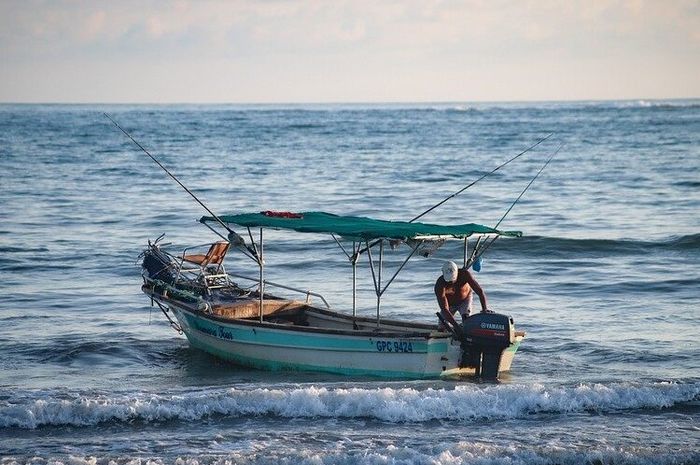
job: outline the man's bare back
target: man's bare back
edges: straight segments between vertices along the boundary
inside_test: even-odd
[[[488,311],[486,295],[481,287],[468,270],[464,268],[458,269],[456,265],[452,262],[447,262],[443,267],[443,275],[438,278],[434,288],[437,300],[443,315],[451,317],[459,310],[463,320],[468,317],[471,310],[471,295],[474,291],[479,297],[482,311]]]

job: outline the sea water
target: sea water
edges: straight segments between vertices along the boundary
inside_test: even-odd
[[[700,458],[700,100],[555,103],[207,106],[95,105],[1,105],[0,115],[0,463],[73,464],[631,464],[699,464]],[[163,232],[172,252],[218,239],[197,221],[206,212],[102,115],[108,112],[215,212],[320,211],[407,221],[553,132],[548,140],[423,217],[423,222],[496,224],[558,146],[562,148],[500,225],[501,229],[523,231],[523,238],[501,238],[489,248],[477,277],[493,310],[512,315],[518,329],[528,332],[511,368],[498,382],[389,380],[294,372],[264,372],[234,366],[192,348],[140,291],[139,252]],[[266,276],[269,280],[322,293],[334,309],[351,311],[351,265],[330,236],[270,231],[265,235]],[[430,257],[412,259],[382,297],[383,316],[436,323],[433,285],[444,259],[463,260],[461,242],[446,243]],[[369,267],[364,257],[358,268],[358,313],[373,317],[376,305]],[[230,252],[227,270],[256,277],[257,266],[240,253]],[[401,246],[386,250],[385,281],[410,251]]]

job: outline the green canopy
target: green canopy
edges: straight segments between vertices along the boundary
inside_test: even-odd
[[[370,240],[383,238],[390,239],[415,239],[435,237],[449,237],[462,238],[477,234],[494,234],[507,236],[518,237],[523,234],[518,231],[501,231],[485,226],[473,223],[453,225],[440,225],[416,222],[392,221],[379,220],[365,217],[349,216],[340,216],[323,212],[303,212],[299,213],[273,212],[268,212],[225,215],[219,217],[223,222],[248,227],[260,227],[278,229],[284,229],[307,233],[333,233],[349,239],[360,240]],[[199,221],[203,223],[217,221],[212,216],[204,216]]]

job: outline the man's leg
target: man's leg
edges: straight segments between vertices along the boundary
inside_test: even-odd
[[[470,293],[468,297],[457,306],[457,309],[460,313],[462,320],[463,325],[465,321],[471,314],[472,312],[472,293]]]

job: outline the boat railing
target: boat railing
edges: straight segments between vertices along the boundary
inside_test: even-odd
[[[266,285],[296,292],[306,295],[306,302],[309,303],[310,301],[310,297],[313,296],[319,298],[329,310],[331,308],[329,304],[325,298],[321,294],[308,290],[296,288],[264,280],[262,282]],[[255,282],[259,282],[259,278],[255,278],[247,276],[229,272],[227,274],[230,276]]]

